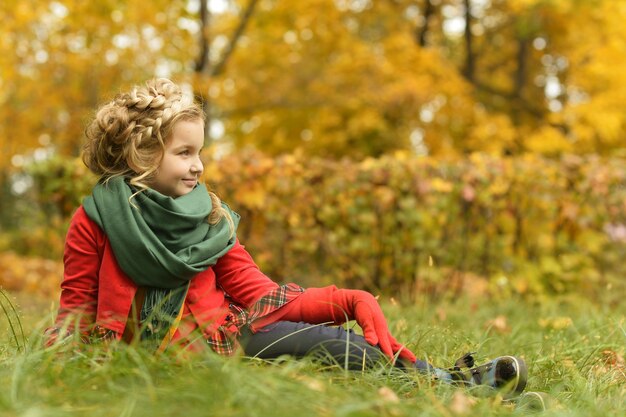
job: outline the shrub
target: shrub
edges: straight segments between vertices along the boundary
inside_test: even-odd
[[[567,156],[557,160],[530,155],[513,158],[501,158],[478,154],[465,158],[443,159],[416,157],[401,153],[360,161],[310,158],[300,153],[271,158],[255,152],[243,152],[209,162],[204,172],[208,185],[244,217],[237,234],[266,273],[276,279],[314,285],[330,283],[411,297],[422,292],[455,296],[464,292],[488,293],[500,295],[522,294],[534,296],[574,293],[597,295],[607,289],[624,289],[622,262],[626,252],[626,166],[623,159]],[[27,254],[61,258],[63,237],[70,216],[95,181],[78,160],[54,159],[29,169],[36,186],[17,203],[31,211],[27,222],[3,235],[0,246]]]
[[[475,277],[483,277],[492,291],[536,294],[578,291],[586,294],[620,284],[626,239],[625,166],[622,159],[569,156],[554,160],[531,155],[515,158],[499,158],[476,154],[464,159],[439,160],[415,157],[402,153],[356,162],[348,160],[334,161],[293,154],[272,159],[250,151],[213,161],[205,170],[208,183],[244,217],[239,237],[247,244],[264,270],[282,280],[309,278],[312,283],[330,283],[392,293],[409,294],[413,291],[445,292],[453,295],[467,290],[469,285],[486,284]]]

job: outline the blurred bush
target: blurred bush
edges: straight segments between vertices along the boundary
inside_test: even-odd
[[[63,270],[62,263],[58,260],[54,260],[21,256],[14,252],[2,252],[0,255],[0,287],[5,290],[14,291],[22,291],[30,293],[36,293],[47,297],[58,298],[60,291],[60,286]]]
[[[2,224],[3,233],[0,237],[0,251],[12,251],[23,255],[43,257],[53,259],[61,259],[67,227],[72,214],[80,204],[83,197],[89,194],[97,179],[87,169],[79,158],[71,159],[55,156],[48,159],[27,164],[17,176],[23,178],[28,178],[30,186],[22,193],[14,194],[3,203]],[[11,193],[5,190],[5,195]]]
[[[467,158],[436,159],[416,157],[403,153],[355,162],[348,160],[334,161],[293,154],[272,159],[250,151],[224,158],[207,165],[205,174],[208,184],[244,217],[238,235],[249,248],[264,271],[278,279],[304,281],[313,284],[332,283],[411,297],[420,293],[456,295],[477,290],[500,295],[521,294],[538,296],[574,292],[593,296],[610,289],[624,288],[622,259],[626,253],[626,166],[623,159],[569,156],[556,160],[529,155],[512,159],[475,154]]]
[[[206,182],[243,217],[238,233],[239,239],[248,247],[261,269],[276,280],[291,280],[308,285],[334,284],[402,296],[409,300],[424,292],[438,297],[468,294],[507,296],[518,294],[531,297],[575,293],[593,297],[614,295],[616,303],[626,286],[623,279],[626,250],[626,164],[619,158],[566,156],[557,160],[533,156],[505,158],[476,154],[466,158],[437,159],[411,156],[404,152],[362,161],[314,159],[298,153],[271,158],[255,152],[244,152],[209,162],[204,169]],[[13,229],[0,240],[0,248],[26,254],[61,259],[64,233],[71,214],[96,181],[77,160],[56,159],[28,168],[34,180],[33,188],[17,200],[32,213],[26,224]]]

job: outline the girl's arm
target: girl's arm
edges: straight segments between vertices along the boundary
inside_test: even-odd
[[[241,244],[237,241],[231,250],[219,259],[213,268],[218,286],[222,288],[235,302],[245,308],[249,308],[263,296],[278,288],[279,285],[263,274],[255,263],[250,255]]]
[[[54,327],[47,330],[49,344],[53,343],[58,336],[59,331],[64,330],[67,335],[78,329],[81,334],[89,333],[95,321],[98,291],[98,272],[100,267],[104,235],[97,225],[88,218],[81,206],[72,219],[66,238],[64,253],[64,276],[61,287],[60,305]]]
[[[412,352],[396,341],[389,331],[384,315],[376,299],[367,291],[339,289],[333,286],[322,288],[309,288],[278,309],[254,321],[253,330],[279,320],[301,321],[313,324],[320,323],[341,324],[348,320],[356,320],[363,330],[365,339],[371,344],[378,347],[392,359],[395,355],[415,363],[416,357]],[[243,246],[238,243],[213,266],[218,285],[239,304],[248,309],[263,296],[278,288],[277,284],[261,272]]]

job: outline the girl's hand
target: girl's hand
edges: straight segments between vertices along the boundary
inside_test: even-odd
[[[347,314],[351,310],[350,316],[360,325],[364,333],[364,337],[368,343],[374,346],[379,346],[383,353],[392,359],[394,359],[396,355],[400,358],[414,362],[417,360],[413,353],[401,344],[396,341],[389,331],[387,323],[381,308],[376,299],[373,295],[365,291],[357,290],[337,290],[333,297],[333,301],[339,301],[338,306],[345,309]]]
[[[298,321],[314,324],[324,323],[341,324],[349,320],[356,320],[363,330],[366,341],[374,346],[378,346],[384,354],[392,360],[398,357],[413,363],[417,360],[415,355],[408,349],[397,341],[390,333],[383,313],[375,297],[366,291],[358,290],[338,289],[334,286],[319,288],[309,288],[302,294],[294,300],[267,316],[262,318],[255,323],[258,328],[279,320]]]

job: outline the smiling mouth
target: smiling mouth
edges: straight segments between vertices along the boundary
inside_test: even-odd
[[[183,179],[182,182],[188,186],[195,186],[197,182],[197,179]]]

